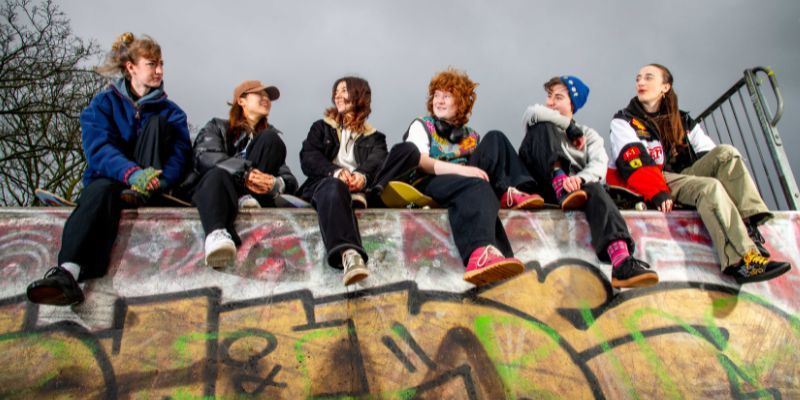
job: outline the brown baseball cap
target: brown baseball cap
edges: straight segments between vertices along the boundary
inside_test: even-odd
[[[270,100],[272,101],[277,100],[280,96],[280,92],[278,88],[274,86],[266,86],[257,80],[246,80],[238,85],[234,90],[232,104],[235,104],[238,98],[245,94],[258,92],[263,90],[267,93]]]

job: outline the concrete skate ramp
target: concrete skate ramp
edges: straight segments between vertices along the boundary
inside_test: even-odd
[[[0,209],[0,398],[272,399],[331,398],[407,399],[596,398],[800,398],[800,273],[800,214],[782,212],[762,230],[774,257],[791,261],[796,268],[777,280],[740,287],[722,276],[707,232],[694,212],[631,212],[624,215],[638,243],[637,253],[659,272],[662,282],[654,288],[616,292],[609,285],[610,266],[599,262],[590,247],[589,228],[581,213],[541,212],[505,212],[501,214],[516,253],[528,266],[523,276],[480,290],[462,281],[463,267],[454,246],[444,211],[366,211],[358,213],[372,276],[361,285],[342,287],[340,272],[326,266],[315,213],[305,210],[261,210],[243,213],[236,222],[243,241],[234,267],[218,271],[203,266],[202,227],[194,210],[152,209],[125,212],[108,276],[86,284],[87,302],[73,308],[41,307],[25,302],[24,287],[55,263],[63,223],[70,209]]]

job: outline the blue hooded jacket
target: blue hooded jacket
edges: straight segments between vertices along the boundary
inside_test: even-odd
[[[134,102],[128,93],[123,77],[95,96],[81,114],[80,118],[83,148],[88,165],[83,176],[84,187],[99,177],[110,178],[128,185],[126,178],[139,167],[132,159],[135,144],[140,131],[152,116],[163,116],[175,129],[176,134],[173,151],[165,163],[161,177],[169,185],[180,183],[188,169],[191,158],[191,147],[186,115],[177,104],[167,99],[167,95],[163,90],[163,85]]]

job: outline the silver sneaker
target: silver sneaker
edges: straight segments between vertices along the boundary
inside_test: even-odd
[[[224,229],[218,229],[211,232],[205,239],[205,260],[208,266],[215,268],[222,268],[232,263],[236,254],[236,249],[235,244],[231,238],[230,234]]]
[[[343,284],[347,286],[362,280],[369,276],[369,272],[361,255],[355,249],[348,249],[342,254],[343,270],[344,273],[343,278]]]
[[[248,195],[241,196],[238,201],[238,205],[239,209],[250,208],[261,208],[260,204],[253,196],[248,194]]]

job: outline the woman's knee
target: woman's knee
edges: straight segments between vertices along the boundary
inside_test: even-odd
[[[265,129],[258,132],[253,138],[253,146],[257,146],[256,145],[268,147],[276,146],[285,148],[285,144],[280,137],[279,133],[274,129]]]
[[[324,203],[334,201],[341,199],[349,198],[349,190],[346,184],[337,178],[328,177],[320,181],[313,195],[314,201],[317,203]]]
[[[704,197],[708,199],[719,199],[723,196],[728,197],[724,187],[718,179],[710,177],[697,177],[699,187],[699,191],[702,196],[700,200]]]
[[[734,158],[741,158],[741,155],[737,148],[731,145],[727,144],[720,144],[713,149],[708,153],[715,155],[718,159],[723,160],[728,160]]]

